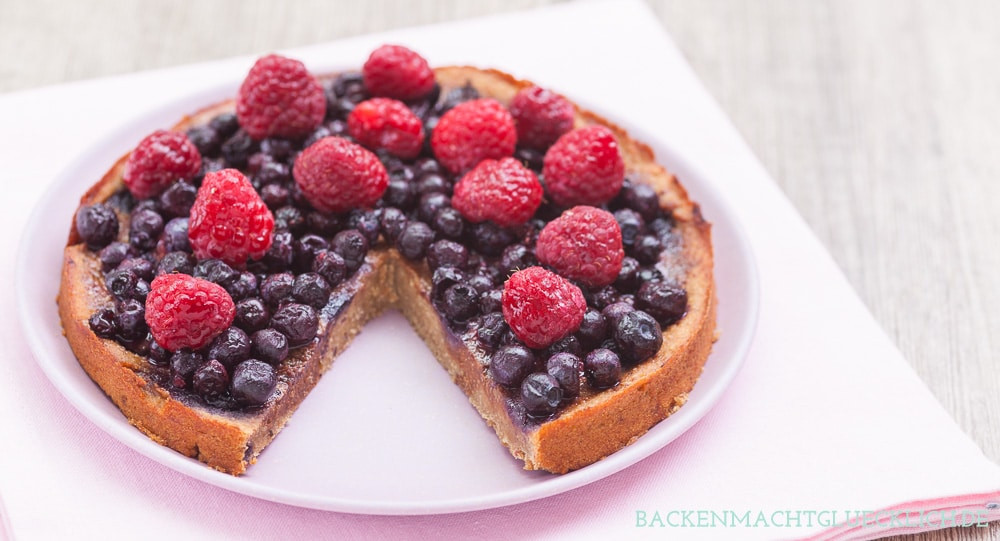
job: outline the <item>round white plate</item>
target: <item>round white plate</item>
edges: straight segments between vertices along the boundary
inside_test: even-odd
[[[737,374],[751,341],[757,320],[758,278],[749,245],[723,197],[696,168],[664,148],[654,148],[663,164],[676,173],[713,226],[721,335],[687,404],[631,445],[597,463],[562,476],[523,470],[520,462],[512,458],[401,316],[391,312],[370,323],[333,365],[280,434],[244,476],[238,478],[221,473],[155,443],[134,428],[83,371],[63,337],[55,303],[68,224],[81,195],[125,152],[152,130],[170,125],[185,114],[234,94],[233,85],[187,97],[150,113],[108,134],[57,177],[32,214],[19,250],[16,282],[19,315],[36,360],[58,390],[91,421],[129,447],[181,473],[230,490],[273,501],[310,508],[369,514],[436,514],[492,508],[550,496],[602,479],[660,450],[703,417]]]

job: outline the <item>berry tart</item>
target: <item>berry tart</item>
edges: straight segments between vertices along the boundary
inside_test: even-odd
[[[360,71],[316,77],[297,61],[272,54],[256,61],[233,100],[212,105],[144,138],[84,195],[74,218],[65,253],[58,304],[64,332],[82,367],[137,428],[156,441],[236,476],[253,463],[364,323],[390,307],[401,311],[510,452],[529,468],[561,473],[586,466],[622,448],[682,406],[700,374],[715,337],[715,295],[710,227],[677,180],[654,161],[652,152],[621,129],[550,91],[497,71],[463,67],[430,68],[421,56],[403,46],[384,45],[373,52]]]

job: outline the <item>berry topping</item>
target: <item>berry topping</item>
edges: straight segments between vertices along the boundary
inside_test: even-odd
[[[520,89],[511,102],[509,108],[517,126],[518,141],[525,145],[541,149],[548,148],[561,136],[573,128],[574,116],[574,107],[569,101],[554,92],[535,86]]]
[[[544,227],[538,237],[536,251],[539,261],[553,268],[562,275],[581,282],[590,287],[599,287],[613,283],[618,277],[624,255],[621,232],[613,215],[606,211],[589,206],[578,206],[570,209]]]
[[[275,219],[245,176],[234,168],[207,174],[192,208],[188,227],[190,244],[196,256],[201,259],[217,258],[232,266],[242,267],[249,258],[257,260],[263,257],[271,245]]]
[[[205,363],[194,372],[192,376],[192,384],[193,390],[205,399],[212,399],[217,398],[225,392],[229,384],[229,377],[228,372],[223,364],[217,360],[212,359]]]
[[[653,316],[662,325],[668,325],[681,318],[687,310],[687,292],[678,285],[664,282],[646,282],[639,289],[636,296],[637,307]]]
[[[502,310],[505,318],[515,335],[531,348],[544,348],[578,329],[586,309],[586,303],[580,289],[564,278],[540,267],[531,267],[514,273],[505,283],[502,300]]]
[[[414,51],[399,45],[383,45],[372,52],[362,69],[364,83],[371,95],[388,97],[404,100],[413,100],[423,97],[432,91],[435,83],[434,74],[426,60]]]
[[[535,363],[535,357],[531,350],[521,345],[509,345],[499,349],[492,357],[489,368],[490,375],[498,384],[508,387],[516,387],[531,371]]]
[[[153,280],[146,302],[145,319],[156,341],[170,352],[183,348],[198,349],[205,346],[232,324],[235,313],[235,306],[229,294],[220,286],[209,281],[182,274],[164,274]]]
[[[594,125],[572,131],[560,137],[547,152],[544,159],[543,174],[548,192],[555,203],[562,206],[585,205],[599,206],[613,198],[623,186],[625,165],[613,132],[604,126]]]
[[[542,200],[543,189],[536,175],[514,158],[504,158],[500,160],[487,159],[482,161],[455,185],[452,205],[468,220],[476,223],[490,220],[499,225],[507,227],[527,222],[534,214]]]
[[[255,332],[251,337],[251,354],[255,357],[272,364],[278,363],[287,357],[289,348],[287,337],[280,332],[274,329],[269,328]]]
[[[142,140],[129,156],[123,171],[123,179],[125,184],[136,199],[145,199],[159,194],[176,181],[190,178],[198,174],[202,164],[201,156],[198,150],[183,133],[158,130]]]
[[[348,116],[348,127],[350,135],[360,144],[372,150],[384,149],[394,156],[405,159],[411,159],[417,156],[423,147],[424,136],[423,123],[403,102],[387,98],[373,98],[358,104]]]
[[[306,148],[296,159],[293,168],[293,175],[298,186],[311,204],[323,212],[343,212],[359,207],[371,207],[382,195],[388,184],[388,175],[384,166],[374,154],[361,146],[339,137],[326,137]]]
[[[442,116],[433,131],[431,138],[431,144],[434,154],[447,169],[454,173],[459,173],[469,170],[485,159],[498,159],[510,156],[514,153],[517,140],[516,128],[512,117],[505,107],[495,100],[486,98],[461,103]]]
[[[631,362],[641,362],[653,355],[659,350],[663,340],[661,327],[652,316],[642,310],[634,310],[623,314],[618,320],[613,331],[615,342],[624,359]]]
[[[547,373],[534,373],[526,377],[521,384],[521,397],[526,410],[531,416],[546,416],[555,412],[561,401],[564,393],[556,379]]]
[[[233,372],[231,386],[231,393],[240,403],[249,406],[256,406],[265,404],[277,386],[277,378],[273,367],[267,363],[254,359],[249,359],[239,364]]]
[[[417,260],[424,257],[426,251],[434,239],[434,233],[428,225],[422,222],[416,221],[410,221],[404,227],[396,241],[396,247],[404,256],[410,259]]]
[[[546,372],[557,381],[565,396],[571,398],[577,396],[580,390],[580,377],[582,366],[580,358],[576,355],[564,352],[553,354],[546,363]]]
[[[312,76],[301,62],[277,55],[268,55],[257,60],[239,89],[236,101],[236,112],[239,124],[252,138],[260,140],[269,137],[297,138],[309,135],[322,123],[326,113],[326,98],[322,87],[318,80]]]
[[[110,338],[114,337],[117,331],[117,322],[114,311],[109,308],[104,308],[94,313],[89,319],[89,325],[92,331],[98,336],[102,338]]]
[[[272,318],[272,327],[286,336],[290,347],[294,348],[310,344],[317,334],[319,321],[315,309],[310,306],[296,303],[289,303],[279,309]]]
[[[82,239],[91,250],[99,250],[108,245],[117,238],[119,231],[119,223],[117,215],[110,207],[104,204],[97,204],[82,207],[77,213],[75,220],[76,229]]]
[[[594,387],[601,388],[607,388],[612,387],[619,382],[621,373],[621,363],[619,357],[614,351],[605,348],[601,348],[592,351],[587,356],[584,363],[586,373],[590,381]]]

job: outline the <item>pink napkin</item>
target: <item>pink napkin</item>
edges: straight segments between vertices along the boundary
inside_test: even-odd
[[[653,16],[640,2],[593,2],[370,36],[288,51],[308,64],[334,58],[359,65],[373,47],[386,41],[408,43],[438,65],[461,63],[499,67],[556,88],[650,134],[702,169],[729,198],[751,241],[760,271],[762,302],[756,339],[743,370],[715,408],[687,434],[640,463],[593,484],[543,500],[492,510],[437,516],[391,517],[359,516],[297,508],[240,495],[185,477],[125,447],[87,421],[54,389],[33,361],[16,320],[12,287],[1,288],[0,332],[4,351],[0,369],[0,487],[11,528],[19,538],[91,537],[112,532],[122,537],[138,531],[147,538],[273,538],[426,536],[435,538],[577,536],[606,536],[860,539],[1000,519],[1000,470],[963,434],[927,390],[852,291],[839,270],[698,81]],[[6,178],[0,216],[0,281],[13,284],[13,258],[27,215],[49,181],[96,137],[142,113],[149,102],[170,100],[181,81],[203,88],[240,79],[252,60],[237,59],[0,95],[0,158]],[[53,227],[65,228],[67,217],[54,216]]]

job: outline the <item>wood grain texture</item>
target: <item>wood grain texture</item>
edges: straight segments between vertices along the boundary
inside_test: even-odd
[[[868,306],[942,404],[991,459],[1000,462],[1000,374],[997,351],[1000,346],[1000,250],[995,249],[1000,233],[1000,3],[984,0],[936,2],[930,0],[708,1],[654,0],[651,6],[714,96],[832,254]],[[115,1],[0,0],[0,91],[290,47],[398,27],[457,19],[550,3],[542,0],[439,1],[428,3],[384,0],[365,2],[231,0],[154,2]],[[917,536],[922,539],[1000,539],[1000,525],[985,529],[953,529]],[[222,19],[243,32],[225,32],[217,26]]]

